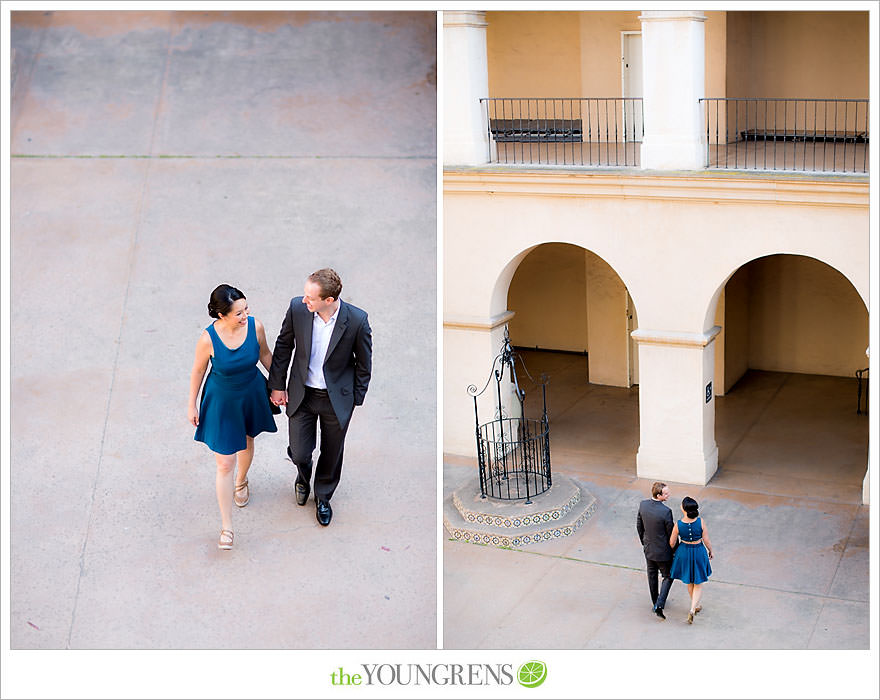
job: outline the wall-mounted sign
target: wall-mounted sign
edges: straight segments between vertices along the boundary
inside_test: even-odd
[[[706,391],[705,400],[707,404],[711,401],[713,394],[712,386],[712,382],[710,381],[706,386]]]

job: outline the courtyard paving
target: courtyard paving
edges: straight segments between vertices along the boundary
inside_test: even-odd
[[[649,495],[652,481],[636,477],[635,458],[638,445],[638,391],[588,384],[585,357],[545,353],[524,353],[532,377],[548,372],[552,469],[582,482],[597,499],[596,515],[570,537],[510,550],[446,540],[444,547],[444,643],[447,648],[466,649],[867,649],[869,645],[869,508],[860,502],[867,459],[868,418],[857,415],[854,379],[750,371],[726,397],[717,397],[716,431],[721,467],[706,487],[670,483],[673,514],[678,517],[680,500],[687,494],[698,500],[714,546],[713,575],[704,590],[704,609],[692,627],[684,623],[689,605],[685,586],[674,583],[663,623],[652,614],[641,547],[634,527],[638,503]],[[451,492],[476,472],[476,460],[445,455],[444,492]]]
[[[436,20],[434,12],[33,12],[12,15],[11,196],[11,538],[10,645],[12,649],[314,649],[433,648],[436,643]],[[344,299],[369,311],[374,340],[373,378],[365,404],[357,410],[348,433],[345,467],[329,529],[316,524],[314,507],[297,508],[293,500],[294,467],[285,457],[286,420],[278,416],[278,433],[257,437],[249,506],[234,513],[235,549],[225,553],[216,547],[220,521],[214,491],[214,459],[186,421],[186,401],[196,339],[210,320],[205,309],[211,289],[225,281],[242,289],[273,346],[288,302],[311,271],[329,265],[340,271]]]

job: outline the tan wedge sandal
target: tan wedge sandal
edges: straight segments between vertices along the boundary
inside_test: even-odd
[[[241,508],[247,505],[249,501],[249,495],[248,480],[246,479],[243,483],[235,486],[234,501],[235,505]],[[240,492],[244,492],[242,496],[239,496]]]
[[[234,536],[233,531],[224,529],[221,529],[218,544],[218,549],[228,550],[232,549]]]

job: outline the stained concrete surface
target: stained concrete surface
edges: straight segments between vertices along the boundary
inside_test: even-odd
[[[455,649],[867,649],[869,645],[869,508],[861,503],[861,487],[867,463],[868,418],[856,414],[855,380],[752,371],[725,397],[716,397],[716,436],[722,463],[715,477],[704,487],[672,483],[669,504],[677,518],[681,499],[687,494],[697,499],[714,547],[713,575],[704,588],[703,609],[692,627],[683,623],[689,606],[685,585],[674,583],[662,623],[652,614],[641,549],[634,526],[639,501],[649,496],[651,481],[637,478],[635,459],[638,443],[638,390],[589,385],[586,358],[560,354],[523,352],[531,376],[548,372],[552,469],[582,481],[597,500],[596,514],[572,536],[509,551],[448,540],[444,544],[444,646]],[[445,455],[444,493],[454,490],[477,470],[474,459]],[[540,393],[527,387],[527,416],[540,410]]]
[[[110,12],[13,12],[11,215],[11,539],[10,642],[12,649],[300,649],[433,648],[436,642],[436,123],[436,19],[432,12]],[[228,553],[216,549],[220,520],[214,492],[214,459],[185,420],[189,374],[210,291],[222,281],[240,287],[273,346],[289,299],[301,292],[305,275],[328,264],[341,272],[344,299],[369,311],[374,340],[373,379],[364,406],[357,409],[348,434],[343,478],[333,500],[334,520],[327,529],[316,524],[313,505],[298,509],[293,500],[294,467],[285,459],[286,419],[277,417],[278,432],[257,437],[249,506],[234,511],[235,547]]]

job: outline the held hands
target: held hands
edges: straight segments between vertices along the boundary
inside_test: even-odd
[[[270,396],[270,400],[273,405],[278,406],[286,406],[288,402],[288,392],[279,390],[272,390]]]

